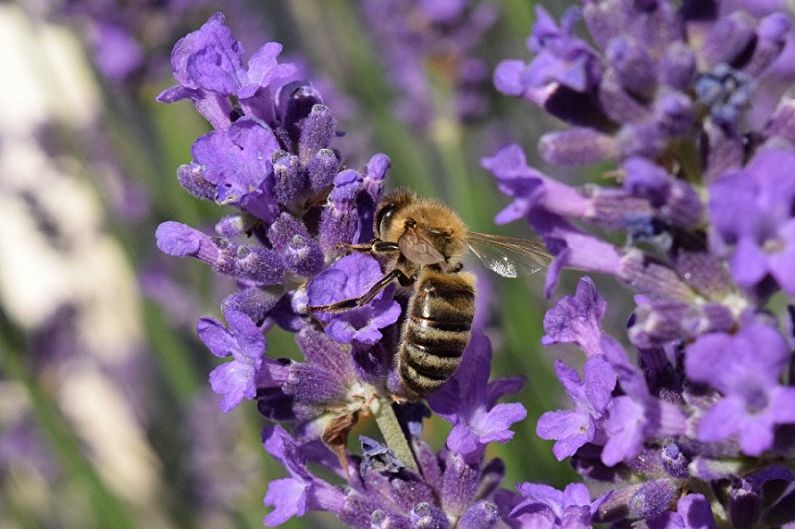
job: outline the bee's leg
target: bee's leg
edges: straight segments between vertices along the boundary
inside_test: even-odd
[[[368,252],[372,251],[372,244],[368,243],[356,244],[342,243],[337,244],[337,248],[344,249],[349,251]]]
[[[388,273],[377,282],[369,291],[359,298],[350,299],[323,306],[310,306],[306,308],[312,312],[339,312],[363,306],[370,302],[377,294],[396,279],[403,281],[407,277],[402,270],[395,268]]]
[[[387,242],[376,239],[369,243],[354,244],[342,243],[338,244],[338,247],[344,249],[351,251],[379,253],[391,253],[401,251],[397,243]]]

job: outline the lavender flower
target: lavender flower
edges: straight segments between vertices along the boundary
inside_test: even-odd
[[[383,276],[378,261],[372,257],[359,254],[352,254],[341,259],[315,277],[307,286],[307,295],[308,303],[313,306],[329,305],[339,301],[361,297]],[[373,303],[339,314],[317,315],[326,324],[325,332],[332,338],[342,343],[358,342],[372,345],[380,341],[384,336],[379,329],[395,324],[400,315],[401,309],[397,302],[387,297],[382,292],[377,295]]]
[[[533,59],[503,61],[493,74],[498,91],[528,100],[566,123],[568,128],[543,135],[537,148],[546,163],[561,167],[614,162],[617,185],[569,186],[530,166],[520,147],[510,144],[482,162],[513,202],[496,217],[499,223],[525,218],[544,239],[555,258],[546,278],[549,296],[564,266],[612,276],[633,292],[636,306],[628,324],[628,337],[637,350],[637,363],[599,326],[607,307],[585,280],[546,315],[544,345],[575,342],[587,357],[584,380],[560,362],[557,371],[575,410],[546,413],[538,423],[538,435],[554,440],[557,457],[571,457],[574,467],[587,478],[610,482],[613,494],[600,506],[594,522],[633,523],[643,519],[649,527],[714,526],[728,514],[734,527],[752,527],[772,512],[759,490],[745,481],[747,473],[773,473],[770,461],[789,450],[795,395],[784,372],[794,356],[768,311],[768,302],[779,290],[791,295],[795,255],[791,252],[794,174],[792,100],[784,96],[770,115],[746,119],[786,42],[791,26],[788,16],[769,7],[751,6],[754,16],[737,8],[742,2],[600,2],[584,0],[581,7],[570,8],[558,23],[541,7],[528,45]],[[623,235],[623,246],[606,239],[594,228]],[[576,24],[583,19],[591,40],[577,37]],[[716,495],[707,501],[702,492]]]
[[[156,233],[158,247],[169,255],[195,258],[235,280],[238,289],[221,303],[226,324],[204,317],[198,324],[199,336],[215,356],[232,358],[209,374],[212,390],[222,395],[221,408],[227,412],[246,399],[256,399],[259,412],[272,422],[263,432],[264,448],[287,469],[288,477],[270,482],[264,503],[274,508],[264,521],[273,526],[311,511],[329,511],[352,527],[427,527],[472,529],[496,527],[501,517],[494,498],[505,468],[500,461],[483,459],[487,443],[511,440],[510,426],[527,415],[519,403],[497,403],[502,396],[519,391],[523,382],[516,377],[489,382],[491,347],[486,337],[474,333],[457,374],[428,400],[433,408],[454,426],[444,450],[436,452],[422,440],[422,420],[428,410],[421,403],[408,403],[394,364],[407,293],[388,287],[361,306],[348,311],[323,311],[316,308],[361,296],[384,276],[383,264],[373,256],[357,252],[343,255],[345,246],[372,241],[374,210],[382,195],[389,159],[384,155],[373,155],[361,171],[343,167],[333,143],[337,131],[335,117],[317,89],[305,81],[286,81],[294,68],[277,62],[279,44],[264,44],[246,62],[243,48],[225,24],[222,14],[216,14],[202,27],[176,43],[171,66],[178,84],[158,96],[164,103],[189,99],[215,129],[196,140],[192,149],[193,161],[178,168],[178,181],[195,197],[235,208],[238,212],[219,219],[213,236],[173,220],[160,225]],[[294,333],[302,359],[277,359],[267,350],[264,332],[276,325]],[[348,435],[360,418],[374,416],[388,444],[362,437],[360,454],[348,449]],[[344,488],[316,475],[309,464],[320,466],[346,483]]]
[[[724,396],[701,417],[698,424],[698,438],[703,441],[717,441],[738,434],[743,452],[749,455],[760,455],[773,446],[773,429],[776,424],[795,423],[795,388],[780,385],[778,381],[785,366],[792,353],[780,335],[768,326],[756,323],[743,328],[734,336],[723,334],[705,334],[688,348],[685,365],[688,376],[694,381],[706,383],[719,390]],[[719,363],[725,363],[725,368],[717,371],[713,367]]]
[[[586,529],[592,527],[593,519],[599,506],[607,499],[607,495],[592,501],[587,488],[581,484],[571,484],[566,486],[562,492],[547,485],[541,485],[529,483],[521,483],[517,487],[521,495],[520,497],[503,496],[502,501],[506,507],[511,506],[509,524],[516,529],[528,529],[532,527],[568,527]]]
[[[256,394],[255,380],[262,368],[266,344],[265,339],[260,330],[245,314],[234,310],[228,310],[225,315],[230,327],[226,328],[219,322],[210,318],[202,318],[198,324],[199,337],[215,356],[222,358],[232,356],[233,360],[218,367],[210,373],[210,383],[214,392],[222,395],[221,408],[225,413],[237,406],[244,398],[253,399]]]
[[[572,456],[581,447],[587,443],[600,443],[604,439],[598,439],[597,434],[604,431],[604,418],[610,395],[616,382],[616,375],[601,354],[589,358],[584,365],[584,376],[582,381],[575,372],[559,360],[556,364],[556,373],[567,394],[576,408],[572,411],[560,411],[547,412],[539,418],[536,433],[543,439],[553,439],[557,441],[552,451],[559,460]]]
[[[462,363],[451,379],[439,390],[428,398],[431,409],[454,426],[447,440],[448,448],[463,455],[480,454],[487,444],[495,441],[505,443],[514,436],[510,428],[512,424],[525,418],[527,413],[523,405],[518,403],[496,404],[497,400],[506,394],[515,393],[521,389],[523,384],[521,377],[504,378],[489,383],[488,379],[491,361],[491,347],[487,338],[481,334],[477,333],[472,336],[470,343],[463,354]]]

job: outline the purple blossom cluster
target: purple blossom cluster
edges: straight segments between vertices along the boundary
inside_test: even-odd
[[[531,101],[566,125],[541,137],[537,149],[551,169],[615,163],[618,167],[601,175],[598,184],[571,186],[529,166],[521,146],[509,145],[481,163],[495,175],[499,188],[514,201],[497,216],[498,223],[526,218],[556,257],[547,275],[546,292],[550,296],[564,267],[613,276],[634,293],[635,306],[627,325],[632,354],[601,328],[607,305],[589,278],[581,279],[574,295],[565,296],[545,315],[543,344],[575,343],[585,355],[582,375],[559,360],[555,371],[573,406],[544,414],[537,423],[538,436],[555,441],[553,452],[558,459],[569,458],[581,476],[610,488],[612,493],[588,511],[586,499],[579,501],[578,525],[644,523],[649,527],[773,527],[795,521],[793,468],[795,411],[793,313],[776,315],[771,299],[795,296],[795,99],[787,92],[764,119],[749,119],[749,113],[767,93],[761,91],[790,38],[792,21],[786,12],[771,9],[747,11],[751,2],[585,0],[556,21],[540,6],[529,44],[531,60],[504,60],[493,74],[498,91]],[[565,526],[565,512],[551,510],[535,522]],[[591,39],[585,40],[574,31],[582,21]]]
[[[378,46],[392,84],[397,93],[396,113],[399,119],[419,127],[428,126],[436,114],[433,109],[439,104],[434,101],[434,83],[449,85],[454,94],[453,111],[461,120],[466,121],[484,117],[489,111],[488,92],[489,67],[486,62],[475,53],[484,33],[496,23],[497,13],[492,5],[461,0],[391,0],[372,2],[363,0],[361,7],[369,28]]]
[[[502,397],[522,389],[520,378],[489,379],[492,352],[488,338],[474,330],[456,374],[424,403],[409,402],[394,364],[408,293],[389,287],[365,304],[347,311],[319,313],[308,309],[363,295],[385,275],[380,261],[368,253],[346,252],[346,246],[372,241],[374,210],[382,195],[390,159],[377,153],[359,171],[345,166],[333,142],[338,135],[335,117],[314,84],[296,79],[295,66],[277,61],[282,46],[270,41],[247,56],[220,12],[175,44],[170,61],[177,84],[157,96],[162,103],[189,100],[214,128],[193,143],[191,162],[178,168],[178,181],[191,195],[229,208],[211,235],[173,220],[160,225],[155,233],[159,249],[172,256],[193,257],[234,280],[238,288],[221,302],[224,321],[202,317],[197,333],[213,355],[227,360],[210,373],[210,384],[226,413],[245,400],[256,401],[259,412],[270,421],[262,433],[265,449],[286,468],[287,477],[269,482],[264,504],[273,508],[264,520],[271,527],[311,511],[328,511],[355,528],[492,528],[535,503],[533,490],[516,495],[499,487],[505,469],[501,461],[485,457],[486,445],[512,439],[511,425],[527,416],[521,403],[499,403]],[[422,422],[429,408],[453,426],[445,446],[436,451],[422,439]],[[274,325],[293,333],[302,358],[290,361],[269,348],[266,334]],[[350,450],[347,437],[356,422],[373,417],[385,433],[385,443],[361,436],[359,450]],[[555,513],[585,499],[580,495],[543,499]]]

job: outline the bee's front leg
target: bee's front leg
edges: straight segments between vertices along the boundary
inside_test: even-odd
[[[402,270],[395,268],[388,273],[372,286],[369,291],[359,298],[354,298],[345,300],[328,305],[320,306],[310,306],[306,308],[311,312],[342,312],[365,305],[374,299],[377,294],[396,279],[403,282],[407,277]]]
[[[366,243],[353,244],[345,243],[339,243],[336,247],[350,251],[377,253],[392,253],[401,251],[397,243],[395,243],[382,241],[378,239],[374,239],[371,243]]]

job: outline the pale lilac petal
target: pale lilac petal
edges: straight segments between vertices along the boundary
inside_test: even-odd
[[[247,363],[236,361],[231,361],[216,367],[210,374],[210,382],[212,390],[216,393],[222,395],[222,399],[220,405],[222,411],[226,413],[237,407],[244,398],[253,399],[256,394],[256,388],[254,382],[255,369],[253,365]]]
[[[472,427],[477,432],[480,442],[484,445],[492,441],[505,442],[511,439],[515,433],[509,429],[513,424],[522,420],[526,417],[527,412],[523,404],[517,403],[503,403],[495,406],[484,416],[473,422]]]
[[[732,398],[724,398],[717,403],[705,412],[698,425],[698,438],[702,441],[719,441],[725,439],[735,433],[742,426],[736,419],[745,415],[744,403],[740,399]]]
[[[610,365],[600,354],[589,358],[584,365],[584,377],[585,393],[588,400],[596,411],[603,411],[606,407],[611,398],[611,394],[617,382],[617,377],[615,372]]]
[[[458,423],[453,428],[447,438],[447,445],[449,449],[460,454],[468,454],[477,450],[478,446],[478,436],[471,429],[467,423]]]
[[[197,325],[198,334],[203,343],[206,345],[213,355],[223,358],[232,355],[237,348],[237,342],[223,324],[211,318],[201,318]]]
[[[273,506],[274,510],[267,515],[264,519],[264,523],[270,527],[274,527],[282,524],[295,516],[303,516],[307,511],[307,500],[308,484],[300,480],[289,478],[270,480],[264,502],[264,506]]]
[[[229,325],[233,332],[238,345],[239,359],[255,360],[261,358],[266,346],[266,339],[262,332],[245,313],[234,310],[228,310],[224,315]]]
[[[567,411],[545,412],[538,420],[536,432],[540,438],[550,440],[558,440],[553,447],[553,453],[558,460],[562,460],[572,455],[589,440],[590,419],[583,414]]]
[[[748,237],[743,237],[738,242],[731,260],[731,264],[732,274],[738,284],[747,287],[752,287],[762,279],[767,273],[766,257],[764,253],[754,241]]]

